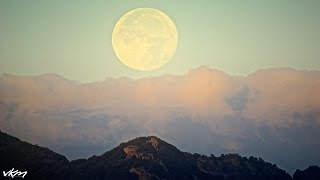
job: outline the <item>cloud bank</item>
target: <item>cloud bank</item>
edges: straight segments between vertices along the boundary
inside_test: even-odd
[[[320,163],[320,138],[320,71],[300,71],[286,68],[261,70],[244,77],[233,77],[223,72],[205,67],[201,67],[190,71],[187,75],[175,76],[170,75],[134,80],[128,78],[110,79],[101,82],[81,83],[70,81],[56,74],[50,74],[28,77],[24,77],[5,74],[0,78],[0,129],[29,142],[47,146],[71,158],[86,157],[104,152],[124,141],[137,136],[156,135],[176,145],[185,151],[219,155],[220,153],[237,152],[246,155],[253,155],[262,157],[266,160],[273,162],[292,172],[296,168],[304,168],[306,165]]]

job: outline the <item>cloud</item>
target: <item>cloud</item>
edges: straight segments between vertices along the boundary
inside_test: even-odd
[[[241,112],[246,109],[247,105],[247,103],[249,103],[251,93],[248,87],[246,86],[242,86],[241,89],[235,92],[235,95],[228,97],[226,97],[226,103],[230,106],[233,111],[237,112]]]
[[[187,75],[176,76],[168,75],[164,76],[134,80],[128,78],[110,79],[101,82],[85,83],[74,82],[54,74],[50,74],[31,77],[23,77],[11,75],[3,75],[0,79],[0,126],[2,130],[34,143],[48,146],[72,158],[87,156],[93,153],[101,153],[115,146],[121,142],[137,136],[157,135],[175,144],[186,151],[210,154],[216,154],[230,152],[237,152],[247,155],[261,156],[273,162],[277,162],[279,155],[283,155],[283,161],[278,163],[286,168],[293,168],[290,162],[298,156],[304,157],[304,153],[309,153],[309,158],[301,160],[299,165],[306,165],[315,160],[320,161],[320,156],[313,150],[320,150],[320,95],[320,71],[301,71],[290,69],[268,69],[258,71],[245,77],[233,77],[223,72],[205,67],[191,70]],[[90,149],[90,152],[75,152],[80,145],[84,149]],[[293,147],[300,148],[300,155]]]

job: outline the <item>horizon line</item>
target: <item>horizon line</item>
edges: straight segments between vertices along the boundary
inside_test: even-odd
[[[103,79],[98,80],[84,81],[72,79],[65,76],[60,73],[54,72],[41,73],[31,74],[17,74],[5,72],[0,73],[0,79],[7,76],[31,78],[43,77],[45,76],[59,78],[72,82],[74,82],[82,84],[101,82],[108,80],[116,80],[127,79],[133,81],[137,81],[147,79],[159,78],[169,76],[178,77],[182,77],[187,75],[191,73],[192,72],[202,70],[208,70],[222,73],[226,75],[227,76],[235,78],[245,78],[260,72],[269,71],[288,71],[301,72],[316,73],[320,73],[320,70],[308,69],[300,69],[292,67],[285,66],[273,67],[269,67],[265,68],[257,69],[255,71],[242,75],[233,75],[222,70],[205,65],[201,65],[196,68],[191,68],[186,72],[181,74],[167,73],[161,75],[157,75],[153,76],[153,75],[135,78],[134,78],[127,76],[110,77],[107,76]]]

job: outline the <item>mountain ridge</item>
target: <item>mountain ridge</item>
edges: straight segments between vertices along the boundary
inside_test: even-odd
[[[22,141],[17,138],[0,131],[0,139],[1,171],[7,171],[13,168],[29,172],[25,179],[66,179],[70,180],[75,179],[137,179],[141,180],[148,179],[229,179],[256,179],[289,180],[293,178],[290,175],[273,164],[266,162],[260,158],[250,157],[242,157],[237,154],[224,154],[219,157],[202,155],[195,153],[193,154],[181,151],[174,146],[155,136],[139,137],[123,143],[99,156],[93,156],[87,159],[81,159],[69,161],[64,156],[45,148]],[[303,177],[303,171],[297,170],[294,176],[299,178]],[[310,170],[307,171],[308,177],[310,176]]]
[[[264,73],[288,72],[297,73],[303,73],[301,72],[312,74],[318,74],[319,76],[320,70],[296,69],[297,68],[287,67],[267,68],[257,69],[257,70],[247,74],[241,75],[236,75],[230,74],[221,70],[207,66],[198,66],[200,67],[190,69],[190,70],[184,73],[180,74],[166,74],[155,76],[149,76],[137,78],[131,78],[127,76],[111,77],[104,77],[106,78],[100,80],[86,81],[81,81],[68,78],[58,73],[43,73],[31,75],[20,75],[8,73],[0,73],[0,80],[3,79],[18,79],[25,78],[32,79],[55,80],[66,81],[78,84],[84,84],[99,83],[110,80],[122,80],[135,81],[152,79],[156,79],[170,77],[174,77],[176,78],[183,77],[192,73],[204,71],[208,71],[214,73],[221,74],[230,77],[236,77],[247,78],[254,75]]]

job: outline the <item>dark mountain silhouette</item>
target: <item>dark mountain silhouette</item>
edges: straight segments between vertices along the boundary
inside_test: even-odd
[[[298,169],[294,174],[293,176],[294,180],[319,180],[320,178],[320,168],[317,166],[309,166],[308,168],[302,171]]]
[[[276,166],[264,161],[260,158],[249,157],[251,158],[242,157],[237,154],[228,154],[217,157],[211,155],[210,157],[198,154],[192,154],[181,151],[172,145],[154,136],[137,138],[124,143],[100,156],[94,156],[88,159],[80,159],[69,162],[65,157],[54,152],[48,149],[27,143],[0,131],[0,155],[1,159],[0,164],[0,171],[8,171],[13,168],[23,171],[29,171],[24,179],[59,179],[78,180],[131,179],[137,179],[141,180],[148,179],[165,179],[170,180],[176,179],[195,180],[199,179],[236,180],[288,180],[292,179],[290,175]],[[302,172],[298,170],[294,176],[303,180],[303,176],[309,177],[310,172],[307,170]]]
[[[24,179],[46,179],[51,180],[62,178],[67,179],[69,170],[69,161],[63,156],[52,151],[47,148],[40,147],[37,145],[33,145],[26,142],[21,141],[18,139],[0,131],[0,169],[1,173],[0,178],[4,177],[3,176],[2,171],[8,171],[13,168],[17,170],[24,171],[28,172]]]

